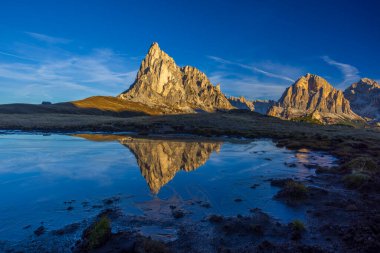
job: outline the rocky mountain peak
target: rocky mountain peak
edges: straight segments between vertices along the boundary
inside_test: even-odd
[[[367,78],[361,78],[358,82],[354,83],[344,91],[344,95],[350,102],[353,111],[363,117],[374,120],[380,121],[380,85],[374,80]]]
[[[349,101],[344,96],[342,91],[336,89],[323,78],[313,74],[308,73],[300,78],[291,86],[287,88],[278,102],[277,105],[271,107],[268,113],[269,115],[287,119],[301,118],[309,116],[318,115],[318,120],[319,120],[325,123],[333,123],[347,119],[352,120],[360,120],[362,119],[351,110]]]
[[[165,60],[170,61],[174,64],[174,60],[163,51],[162,51],[157,42],[154,42],[149,49],[147,54],[145,58],[148,62],[153,64],[156,63],[155,60]]]
[[[372,89],[379,89],[380,87],[379,82],[378,84],[375,80],[368,78],[361,78],[359,82],[352,84],[352,87],[356,87],[360,86],[367,89],[371,90]]]
[[[162,51],[157,43],[153,43],[146,56],[142,62],[135,81],[128,90],[119,95],[120,99],[137,102],[153,107],[158,107],[167,111],[167,113],[185,113],[200,110],[211,112],[217,110],[227,110],[233,108],[227,99],[221,91],[219,87],[212,85],[206,75],[195,67],[188,66],[182,67],[177,66],[174,60],[169,55]]]
[[[312,91],[316,91],[322,88],[327,89],[332,89],[333,87],[323,78],[317,75],[308,73],[304,76],[303,76],[297,80],[293,86],[296,87],[302,87],[308,90]]]

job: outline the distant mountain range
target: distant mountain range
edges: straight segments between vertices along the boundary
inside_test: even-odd
[[[220,110],[244,109],[289,120],[304,121],[325,124],[337,124],[349,122],[380,122],[380,85],[374,80],[364,78],[348,87],[344,92],[336,89],[323,78],[312,74],[307,74],[301,77],[292,85],[286,89],[281,98],[277,101],[256,100],[251,101],[243,97],[227,97],[223,94],[219,85],[214,86],[203,72],[191,66],[179,67],[169,55],[162,51],[157,43],[153,43],[141,64],[135,80],[129,89],[115,97],[109,96],[95,96],[81,100],[64,103],[36,105],[18,104],[0,105],[0,113],[63,113],[108,114],[120,116],[149,115],[196,113],[201,112],[214,112]]]

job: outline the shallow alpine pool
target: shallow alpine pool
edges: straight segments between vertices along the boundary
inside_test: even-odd
[[[303,179],[315,174],[309,165],[332,166],[337,159],[327,154],[303,149],[296,151],[279,148],[269,139],[250,141],[245,140],[219,141],[196,139],[168,139],[133,137],[119,135],[85,134],[65,135],[55,134],[49,135],[18,133],[18,134],[0,134],[0,240],[17,241],[34,236],[34,232],[41,224],[48,230],[52,230],[93,217],[103,209],[115,207],[119,208],[126,214],[156,216],[164,215],[162,205],[181,205],[192,219],[199,220],[210,214],[219,214],[229,216],[249,214],[251,208],[259,208],[280,221],[287,222],[296,219],[305,219],[305,209],[290,207],[272,198],[279,189],[270,185],[269,179],[292,177]]]

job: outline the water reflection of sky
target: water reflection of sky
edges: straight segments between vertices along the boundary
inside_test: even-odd
[[[96,215],[101,209],[92,206],[102,206],[102,200],[116,195],[120,197],[119,205],[126,213],[142,214],[150,210],[149,215],[160,215],[152,207],[176,202],[184,204],[199,201],[210,204],[211,208],[201,208],[197,205],[183,206],[192,212],[193,219],[203,218],[207,214],[217,213],[225,215],[248,214],[250,209],[258,207],[277,218],[286,221],[303,217],[304,211],[288,207],[272,198],[278,189],[270,186],[268,179],[293,176],[302,178],[314,173],[302,163],[330,163],[334,160],[329,156],[302,150],[295,152],[276,147],[270,140],[262,140],[244,144],[223,143],[219,152],[206,147],[199,141],[190,147],[197,156],[200,150],[194,150],[199,145],[208,152],[204,164],[194,171],[188,172],[179,170],[171,180],[160,189],[156,196],[151,193],[135,159],[147,159],[147,157],[138,157],[117,141],[96,142],[76,137],[60,135],[0,135],[0,197],[2,201],[0,205],[0,239],[19,239],[33,232],[22,228],[30,224],[34,229],[42,223],[50,230]],[[75,200],[72,204],[74,210],[68,211],[64,201]],[[185,156],[193,153],[181,153],[187,163],[192,157]],[[154,149],[158,142],[148,142]],[[294,163],[296,166],[288,166],[284,163]],[[260,185],[253,189],[249,187],[255,184]],[[160,180],[160,174],[154,180]],[[81,202],[89,202],[86,206]],[[170,149],[171,144],[165,146]],[[241,198],[241,202],[234,201]]]

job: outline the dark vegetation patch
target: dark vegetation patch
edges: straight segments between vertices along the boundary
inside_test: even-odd
[[[368,182],[369,178],[369,176],[365,174],[359,173],[354,173],[346,175],[343,177],[343,181],[345,185],[347,188],[356,189]]]
[[[322,125],[322,122],[314,118],[313,118],[311,114],[301,117],[299,117],[292,119],[293,121],[298,122],[309,123],[311,124]]]
[[[98,248],[102,246],[110,239],[111,235],[111,223],[108,217],[106,216],[102,216],[101,218],[97,220],[83,232],[82,239],[79,245],[79,248],[83,251],[89,251]]]
[[[306,229],[304,223],[302,221],[298,220],[294,220],[289,224],[291,228],[292,232],[292,236],[291,236],[293,240],[297,240],[301,239],[303,233]]]
[[[277,184],[280,184],[282,188],[275,196],[275,198],[280,199],[284,199],[292,201],[298,201],[307,199],[309,190],[308,189],[305,185],[299,182],[297,182],[293,180],[285,180],[280,183],[277,182]]]

